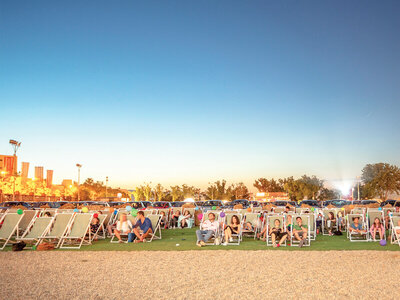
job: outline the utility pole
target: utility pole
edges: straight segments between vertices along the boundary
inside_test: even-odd
[[[108,176],[106,176],[106,187],[105,196],[107,199],[107,195],[108,181]]]
[[[80,170],[82,166],[81,164],[76,164],[76,166],[78,169],[78,201],[80,201]]]
[[[16,154],[21,144],[22,143],[12,139],[10,141],[9,139],[9,144],[12,146],[14,151],[13,156],[14,156],[13,165],[12,175],[14,180],[13,181],[13,201],[15,201],[15,188],[17,172],[17,165],[16,161],[17,159]]]

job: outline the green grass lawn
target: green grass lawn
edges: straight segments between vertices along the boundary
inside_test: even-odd
[[[391,245],[389,242],[387,246],[380,246],[378,242],[350,242],[346,237],[346,233],[342,236],[326,236],[318,235],[316,241],[312,242],[310,247],[305,247],[301,248],[288,246],[279,248],[267,247],[265,242],[245,237],[239,246],[208,246],[200,248],[196,244],[196,240],[195,229],[171,229],[162,231],[162,240],[155,240],[151,243],[133,244],[135,243],[121,244],[110,243],[109,239],[96,241],[90,246],[82,246],[81,250],[94,251],[176,251],[199,250],[262,250],[285,251],[316,251],[339,250],[361,250],[400,251],[399,245]]]

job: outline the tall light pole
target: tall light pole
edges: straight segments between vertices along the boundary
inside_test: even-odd
[[[106,176],[106,187],[105,196],[107,199],[107,195],[108,181],[108,176]]]
[[[13,168],[12,175],[14,179],[13,182],[13,201],[15,201],[15,186],[17,171],[16,154],[21,144],[22,143],[15,140],[10,139],[9,142],[9,143],[12,147],[14,151],[13,157],[14,155]]]
[[[76,166],[78,169],[78,201],[80,201],[80,170],[82,166],[81,164],[77,163]]]

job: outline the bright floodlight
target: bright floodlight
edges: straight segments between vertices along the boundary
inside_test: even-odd
[[[353,181],[351,180],[344,180],[340,181],[337,181],[333,183],[334,187],[339,190],[342,196],[347,196],[351,193],[351,189],[353,186]]]
[[[195,202],[193,198],[187,198],[183,201],[187,203],[191,203]]]

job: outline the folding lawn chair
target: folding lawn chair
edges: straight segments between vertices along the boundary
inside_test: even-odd
[[[203,223],[207,220],[209,220],[209,214],[212,213],[215,215],[215,222],[216,220],[219,224],[219,225],[216,232],[214,233],[206,243],[208,245],[214,245],[216,244],[216,240],[217,238],[221,238],[222,233],[220,221],[221,221],[220,213],[216,211],[208,211],[204,213],[199,227],[200,230],[203,230]]]
[[[94,214],[86,213],[80,213],[75,215],[75,216],[68,231],[65,233],[61,239],[60,248],[67,249],[80,249],[83,243],[87,245],[91,245],[91,237],[90,224]]]
[[[38,216],[42,217],[45,216],[46,213],[49,213],[51,217],[54,217],[57,212],[57,209],[45,208],[47,209],[43,209],[40,211],[40,215]]]
[[[321,210],[323,216],[322,223],[322,234],[325,235],[329,235],[328,226],[329,225],[327,225],[330,220],[329,219],[329,214],[332,213],[333,213],[335,221],[333,228],[337,230],[338,229],[337,218],[337,213],[336,215],[337,210],[332,208],[326,208]]]
[[[20,215],[16,213],[6,213],[3,217],[3,223],[1,227],[0,228],[0,243],[4,243],[0,245],[0,250],[3,250],[9,243],[12,237],[16,232],[18,237],[18,228],[19,224],[23,217],[23,214]]]
[[[391,244],[398,244],[400,247],[400,233],[397,233],[397,231],[400,231],[400,226],[398,225],[400,220],[400,216],[399,215],[395,216],[393,214],[390,218],[391,226]]]
[[[162,239],[161,230],[161,220],[162,216],[160,215],[158,215],[153,214],[148,216],[149,220],[150,219],[153,229],[153,232],[150,239],[146,239],[147,242],[152,242],[154,238],[159,240]]]
[[[373,237],[370,231],[370,229],[374,222],[375,218],[379,218],[379,219],[381,223],[384,227],[385,228],[384,233],[384,239],[386,239],[386,226],[383,211],[377,210],[379,209],[374,209],[368,208],[367,211],[367,215],[366,213],[367,218],[366,221],[368,230],[369,238],[372,242],[376,237],[377,236]]]
[[[100,239],[105,239],[106,237],[106,230],[105,225],[104,227],[107,217],[107,215],[105,214],[99,214],[98,216],[99,222],[99,226],[96,231],[97,232],[92,233],[91,231],[91,242],[93,242],[93,240],[97,238]],[[101,231],[101,235],[100,233]]]
[[[36,218],[38,214],[38,211],[34,210],[24,210],[23,216],[18,226],[17,237],[18,239],[34,221]]]
[[[257,213],[251,213],[247,212],[244,216],[244,219],[242,223],[242,235],[253,236],[255,240],[256,238],[257,232],[261,230],[260,226],[262,226],[261,222],[259,218],[259,214]],[[248,225],[251,225],[251,228],[248,227]]]
[[[25,242],[28,244],[32,244],[32,246],[28,246],[25,248],[31,248],[38,245],[42,236],[46,234],[50,229],[52,223],[54,219],[54,217],[37,217],[34,221],[27,229],[21,237],[16,239],[16,240]]]
[[[285,216],[281,214],[279,214],[274,215],[268,215],[266,219],[266,242],[267,246],[273,246],[272,237],[270,234],[270,229],[275,227],[275,220],[279,220],[280,224],[281,232],[286,232]],[[283,245],[281,246],[286,246],[286,245],[287,237]],[[278,241],[275,242],[279,242],[279,239]]]
[[[52,223],[51,226],[50,230],[44,233],[41,237],[39,242],[41,242],[46,239],[52,240],[56,240],[58,241],[56,247],[57,248],[59,247],[62,238],[68,230],[73,219],[74,215],[73,213],[59,213],[57,214],[56,214]]]
[[[347,220],[347,229],[348,227],[347,236],[351,242],[365,242],[369,241],[368,236],[368,226],[363,214],[348,214],[346,218]],[[353,218],[355,218],[358,217],[359,219],[359,224],[361,224],[363,232],[361,233],[356,233],[350,230],[351,227],[354,222]]]

